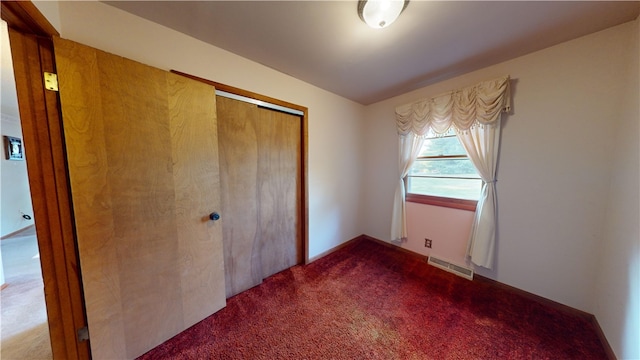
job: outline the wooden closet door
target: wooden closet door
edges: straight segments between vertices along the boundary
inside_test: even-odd
[[[66,40],[55,39],[55,50],[72,196],[92,355],[93,359],[121,359],[137,357],[225,306],[224,275],[221,223],[209,221],[208,214],[220,209],[216,113],[213,87]]]
[[[226,297],[228,298],[261,283],[263,278],[260,251],[260,242],[258,224],[258,204],[257,200],[258,178],[258,148],[256,128],[257,106],[221,97],[216,97],[218,122],[221,192],[222,208],[225,215],[223,230],[223,241],[225,268]]]
[[[253,104],[218,96],[217,100],[222,200],[222,207],[226,217],[223,230],[226,288],[226,296],[230,297],[259,284],[264,278],[302,262],[301,205],[301,122],[300,117],[257,107]]]
[[[301,215],[301,122],[298,116],[258,107],[258,118],[256,122],[256,129],[258,144],[258,189],[257,194],[259,218],[258,226],[260,233],[260,249],[263,279],[302,262]]]

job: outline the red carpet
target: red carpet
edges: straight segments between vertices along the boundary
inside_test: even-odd
[[[140,357],[141,359],[487,359],[606,359],[605,353],[590,323],[482,282],[471,282],[430,266],[415,257],[364,239],[306,266],[297,266],[268,278],[260,285],[228,300],[227,307]]]

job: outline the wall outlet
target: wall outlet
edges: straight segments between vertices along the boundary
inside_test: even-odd
[[[432,240],[430,239],[425,238],[425,247],[430,248],[432,248]]]

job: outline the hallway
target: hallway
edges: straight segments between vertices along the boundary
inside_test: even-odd
[[[52,359],[44,297],[44,293],[35,227],[31,226],[23,231],[0,241],[6,286],[0,293],[1,305],[1,341],[0,358],[5,359]]]

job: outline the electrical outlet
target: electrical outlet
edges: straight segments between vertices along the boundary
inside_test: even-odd
[[[432,240],[430,239],[425,238],[425,247],[430,248],[432,248]]]

